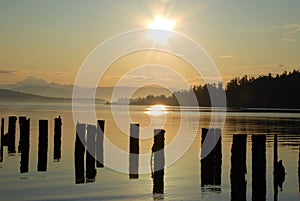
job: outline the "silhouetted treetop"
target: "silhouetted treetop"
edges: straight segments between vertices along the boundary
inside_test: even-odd
[[[249,78],[246,75],[241,78],[235,78],[229,81],[226,87],[227,102],[229,107],[242,107],[265,108],[300,108],[300,92],[299,88],[300,84],[300,74],[299,70],[294,70],[290,72],[283,72],[281,75],[277,74],[274,78],[271,74],[267,75],[262,75],[256,78],[253,77]]]
[[[290,72],[284,71],[282,74],[273,76],[269,73],[268,75],[263,75],[256,77],[249,77],[246,75],[240,78],[234,78],[229,81],[224,90],[222,83],[193,86],[188,90],[175,91],[171,96],[166,97],[165,95],[157,96],[149,95],[146,97],[142,97],[130,100],[130,104],[141,105],[163,104],[168,105],[179,105],[179,99],[180,101],[180,105],[190,105],[194,106],[192,101],[189,101],[194,97],[196,97],[199,106],[205,106],[210,107],[211,105],[210,93],[219,94],[226,92],[227,102],[227,107],[260,108],[300,108],[300,74],[299,70],[294,70]],[[224,106],[221,101],[216,106]]]

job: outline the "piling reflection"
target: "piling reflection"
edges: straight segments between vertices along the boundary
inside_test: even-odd
[[[28,168],[29,158],[29,150],[30,142],[29,144],[30,134],[30,119],[28,119],[25,117],[19,117],[20,133],[19,148],[18,148],[20,153],[21,153],[20,172],[20,173],[24,173],[28,172],[29,166]]]
[[[1,129],[0,144],[1,142],[0,147],[0,162],[3,162],[3,148],[5,144],[4,142],[5,138],[4,131],[4,118],[2,118],[1,121]]]
[[[38,155],[38,160],[37,171],[47,171],[47,166],[48,140],[48,120],[39,120],[39,130]]]
[[[85,133],[86,125],[84,124],[77,123],[76,128],[76,132],[75,149],[74,153],[75,167],[75,183],[77,184],[84,183],[85,179],[84,172],[84,162],[85,144]]]
[[[87,183],[94,182],[95,180],[96,175],[95,160],[95,148],[96,130],[96,126],[94,125],[87,125],[87,129],[86,140],[87,138],[86,145],[86,181]]]
[[[21,153],[21,149],[22,139],[22,121],[23,123],[26,118],[25,116],[19,116],[19,135],[20,133],[19,142],[18,149],[18,153]]]
[[[103,146],[104,128],[105,120],[98,120],[96,125],[77,123],[76,128],[76,132],[75,149],[74,153],[75,171],[75,183],[78,184],[86,182],[88,183],[95,182],[96,175],[97,173],[96,166],[100,168],[104,168],[103,157]],[[85,158],[86,171],[86,175],[84,175],[84,160]],[[97,157],[97,163],[95,162]],[[83,156],[86,155],[86,157]]]
[[[156,194],[154,195],[153,196],[153,200],[156,201],[164,200],[164,195],[162,194]]]
[[[247,135],[233,135],[233,141],[231,151],[231,169],[230,173],[231,185],[231,200],[234,201],[246,201],[246,183],[245,176],[247,171],[246,168],[246,145]]]
[[[130,148],[129,153],[130,151],[129,160],[129,178],[132,179],[137,179],[139,176],[138,172],[139,158],[139,124],[131,124],[130,127],[130,140],[129,144]]]
[[[252,138],[252,200],[255,201],[265,201],[266,199],[266,136],[264,135],[253,135]]]
[[[300,148],[299,146],[298,160],[298,180],[299,192],[300,194]]]
[[[152,170],[153,188],[153,193],[154,195],[159,194],[163,194],[164,192],[164,171],[165,161],[164,148],[165,134],[165,130],[161,129],[155,129],[154,132],[154,143],[152,148],[153,158],[154,163],[152,168],[152,164],[151,165]],[[151,163],[152,163],[152,159],[151,158]]]
[[[221,129],[209,129],[203,128],[202,131],[202,138],[201,142],[202,146],[205,138],[209,138],[211,142],[215,143],[215,147],[213,149],[206,157],[201,159],[201,183],[202,191],[207,191],[205,190],[214,191],[221,191],[220,185],[221,185],[222,160],[222,156],[221,137]]]
[[[62,120],[60,116],[59,117],[54,119],[54,152],[53,157],[54,161],[60,161],[61,157],[61,134]]]
[[[278,186],[282,192],[283,186],[283,184],[285,180],[285,169],[283,165],[282,160],[278,161],[278,144],[277,135],[274,135],[274,155],[273,172],[273,177],[274,195],[274,201],[278,200]]]
[[[96,143],[96,167],[99,168],[103,168],[104,166],[104,151],[103,147],[104,139],[104,129],[105,121],[103,120],[98,120],[97,123]]]
[[[9,122],[7,139],[8,143],[8,152],[9,154],[13,154],[16,153],[15,147],[15,143],[16,127],[16,123],[17,117],[15,116],[9,116]]]

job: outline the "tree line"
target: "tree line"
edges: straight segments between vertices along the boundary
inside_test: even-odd
[[[129,103],[133,105],[145,105],[162,104],[174,106],[183,105],[193,105],[189,101],[195,96],[199,106],[211,107],[211,102],[210,93],[217,94],[226,93],[227,107],[242,108],[300,108],[300,74],[299,70],[292,70],[294,71],[286,72],[272,76],[271,74],[258,76],[259,77],[249,77],[245,75],[242,77],[237,77],[230,80],[224,89],[222,83],[193,86],[188,90],[184,90],[173,92],[171,96],[167,96],[163,95],[157,96],[150,95],[133,99],[130,99]],[[216,105],[219,106],[223,106],[221,103]]]

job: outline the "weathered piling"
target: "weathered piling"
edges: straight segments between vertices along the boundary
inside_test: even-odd
[[[104,135],[104,129],[105,121],[103,120],[98,120],[97,128],[96,141],[96,167],[99,168],[103,168],[104,166],[104,153],[103,149]]]
[[[39,134],[38,151],[38,160],[37,171],[47,171],[47,161],[48,143],[48,120],[39,120]]]
[[[210,143],[215,144],[214,148],[213,149],[206,157],[201,159],[201,186],[203,187],[206,185],[212,185],[217,186],[221,185],[221,181],[222,161],[222,156],[221,135],[221,129],[210,129],[202,128],[202,136],[201,145],[203,145],[205,138],[209,138]]]
[[[153,194],[163,194],[164,192],[164,175],[165,157],[164,152],[165,130],[161,129],[154,129],[154,143],[152,149],[153,156],[154,158],[153,160],[154,162],[152,174],[153,180]]]
[[[275,133],[274,137],[274,141],[273,154],[273,180],[274,196],[274,201],[278,200],[278,182],[277,171],[278,155],[278,145],[277,136]]]
[[[213,172],[214,166],[214,150],[212,150],[205,158],[201,158],[201,186],[203,187],[206,185],[213,185],[214,183],[214,170]],[[203,128],[202,127],[202,131],[201,146],[202,146],[207,135],[208,135],[209,129]],[[214,135],[213,130],[212,128],[210,131],[210,135]]]
[[[245,178],[246,172],[246,145],[247,135],[233,135],[233,141],[231,151],[231,169],[230,173],[231,185],[231,200],[234,201],[246,201],[246,182]]]
[[[273,172],[273,178],[274,196],[274,200],[277,200],[278,194],[278,186],[282,191],[284,180],[285,182],[285,169],[283,165],[282,160],[279,160],[278,162],[278,144],[277,135],[274,135],[274,155]]]
[[[298,160],[298,180],[299,192],[300,194],[300,148],[299,146]]]
[[[278,161],[278,141],[276,133],[274,136],[274,148],[273,153],[274,151],[273,155],[274,154],[273,164],[274,172],[275,172],[276,165]]]
[[[0,144],[1,142],[0,149],[0,153],[1,151],[0,156],[0,162],[3,162],[3,148],[5,143],[3,142],[5,141],[4,138],[5,138],[4,135],[4,118],[2,118],[1,121],[1,131]]]
[[[85,139],[86,125],[84,124],[77,123],[76,128],[76,132],[75,149],[74,153],[75,171],[75,183],[77,184],[84,183],[85,179],[84,172],[84,163],[85,145],[86,141]]]
[[[252,138],[252,200],[255,201],[259,201],[266,200],[266,136],[264,135],[253,135]]]
[[[222,165],[222,151],[221,134],[221,129],[215,128],[214,131],[214,141],[217,142],[214,148],[214,185],[221,185]]]
[[[20,172],[20,173],[24,173],[28,172],[29,166],[29,154],[30,140],[29,142],[30,136],[30,119],[28,119],[25,117],[19,117],[20,133],[19,152],[21,153]]]
[[[62,120],[60,116],[59,117],[54,119],[54,153],[53,157],[54,161],[60,161],[61,157],[61,135],[62,131],[61,133]]]
[[[138,172],[139,158],[139,124],[130,124],[130,140],[129,145],[130,143],[130,147],[129,154],[130,152],[129,159],[129,178],[132,179],[137,179],[139,176]]]
[[[21,125],[23,121],[27,119],[26,118],[25,116],[19,116],[19,131],[20,135],[19,138],[18,153],[21,153],[21,147],[22,141],[21,143],[22,139],[21,135],[22,131],[22,125]]]
[[[87,132],[86,155],[86,182],[94,182],[95,180],[96,175],[95,160],[95,144],[96,130],[96,126],[94,125],[88,125],[87,128]]]
[[[7,138],[8,142],[8,153],[16,153],[15,144],[16,128],[16,123],[17,117],[15,116],[9,116],[9,121],[8,134]]]

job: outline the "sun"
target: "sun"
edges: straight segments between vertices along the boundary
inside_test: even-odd
[[[148,28],[153,29],[163,30],[172,31],[174,28],[176,24],[176,21],[175,20],[171,20],[166,18],[164,18],[160,15],[157,15],[154,20],[148,23]]]
[[[173,35],[174,34],[173,30],[176,24],[176,21],[165,18],[164,19],[161,15],[157,15],[154,20],[148,23],[149,32],[147,36],[147,39],[149,39],[155,42],[159,43],[163,45],[167,45],[169,40]]]

